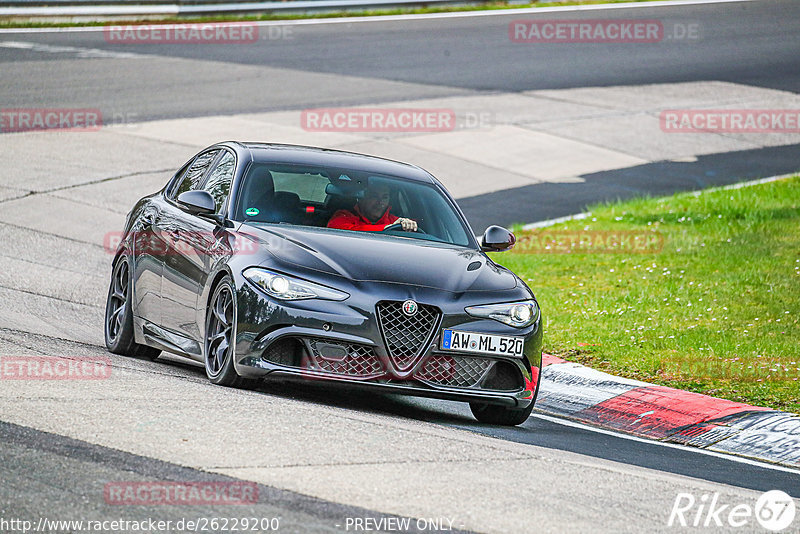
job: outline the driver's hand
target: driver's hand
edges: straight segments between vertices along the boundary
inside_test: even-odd
[[[394,224],[401,224],[403,231],[410,231],[412,232],[417,230],[417,222],[411,219],[407,218],[398,218]]]

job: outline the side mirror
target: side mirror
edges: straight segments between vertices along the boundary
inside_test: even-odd
[[[498,226],[489,226],[486,230],[480,240],[481,250],[485,252],[493,251],[498,252],[510,250],[515,245],[516,239],[514,234],[505,228]]]
[[[200,190],[182,192],[178,197],[177,201],[181,206],[185,208],[191,213],[197,215],[213,215],[216,210],[216,204],[211,194],[206,191]]]

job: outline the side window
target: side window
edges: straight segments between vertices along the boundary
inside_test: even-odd
[[[176,198],[184,192],[199,189],[201,184],[202,178],[208,168],[218,154],[219,150],[214,150],[200,154],[190,166],[182,178],[180,183],[175,188],[170,198]]]
[[[203,189],[211,194],[215,201],[217,208],[217,213],[220,213],[224,205],[227,196],[230,189],[235,169],[235,157],[229,152],[225,151],[224,154],[217,165],[211,173]]]

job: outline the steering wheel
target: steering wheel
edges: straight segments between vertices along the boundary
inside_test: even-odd
[[[382,232],[398,230],[402,230],[402,224],[398,222],[396,222],[389,225],[382,230]],[[419,225],[418,224],[416,232],[422,233],[426,233],[425,231],[421,229]]]

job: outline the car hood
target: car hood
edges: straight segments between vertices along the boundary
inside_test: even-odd
[[[396,283],[429,287],[453,292],[509,290],[517,286],[517,278],[510,271],[493,263],[477,250],[422,240],[394,237],[378,234],[285,226],[243,224],[239,231],[251,236],[280,263],[286,263],[358,281],[370,281]],[[261,264],[268,266],[269,260]]]

